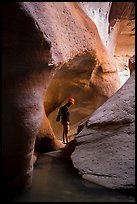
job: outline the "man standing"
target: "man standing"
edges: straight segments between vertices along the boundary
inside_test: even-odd
[[[65,139],[66,139],[66,143],[68,143],[68,137],[69,125],[69,121],[70,117],[69,119],[70,114],[69,111],[69,107],[73,104],[74,104],[75,101],[74,98],[69,98],[67,102],[64,106],[60,107],[56,120],[58,122],[59,122],[61,118],[61,122],[63,127],[63,143],[65,143]]]

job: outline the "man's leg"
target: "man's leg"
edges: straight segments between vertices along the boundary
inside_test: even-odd
[[[65,127],[65,135],[66,141],[68,144],[68,136],[69,126],[69,122],[66,122]]]
[[[65,131],[64,122],[62,120],[62,122],[63,134],[62,132],[63,143],[65,143]]]
[[[67,132],[65,133],[66,143],[68,143],[68,134],[67,136],[68,133]]]
[[[65,134],[63,129],[63,143],[65,143]]]
[[[66,143],[68,143],[68,135],[69,127],[69,123],[65,121],[62,121],[63,129],[63,141],[65,144],[65,140],[66,138]]]

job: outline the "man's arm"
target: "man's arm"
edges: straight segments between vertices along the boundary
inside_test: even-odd
[[[60,120],[60,115],[57,115],[56,120],[58,123]]]
[[[56,118],[56,121],[59,122],[60,120],[61,112],[62,108],[62,106],[59,110],[58,114]]]

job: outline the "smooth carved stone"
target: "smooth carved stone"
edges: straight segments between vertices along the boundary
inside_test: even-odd
[[[87,122],[83,129],[78,135],[76,139],[77,144],[75,149],[71,156],[71,158],[75,168],[78,169],[83,178],[87,179],[109,188],[116,189],[134,189],[135,185],[135,77],[134,72],[120,90],[119,90],[109,99],[101,106],[96,110]]]
[[[76,130],[79,121],[88,116],[93,112],[118,90],[121,87],[119,77],[114,63],[103,44],[95,24],[86,14],[81,8],[79,3],[73,2],[21,2],[12,4],[8,3],[3,4],[2,32],[3,82],[2,100],[3,110],[3,126],[2,145],[3,189],[16,191],[23,190],[31,186],[34,159],[33,154],[35,150],[42,152],[52,151],[64,148],[64,146],[60,140],[61,134],[61,130],[57,125],[55,121],[57,109],[71,94],[76,100],[76,104],[72,109],[72,129]],[[60,132],[56,132],[59,128]]]

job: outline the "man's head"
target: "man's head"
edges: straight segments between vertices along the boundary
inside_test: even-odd
[[[70,106],[73,105],[75,102],[74,98],[69,98],[67,103],[69,107]]]

